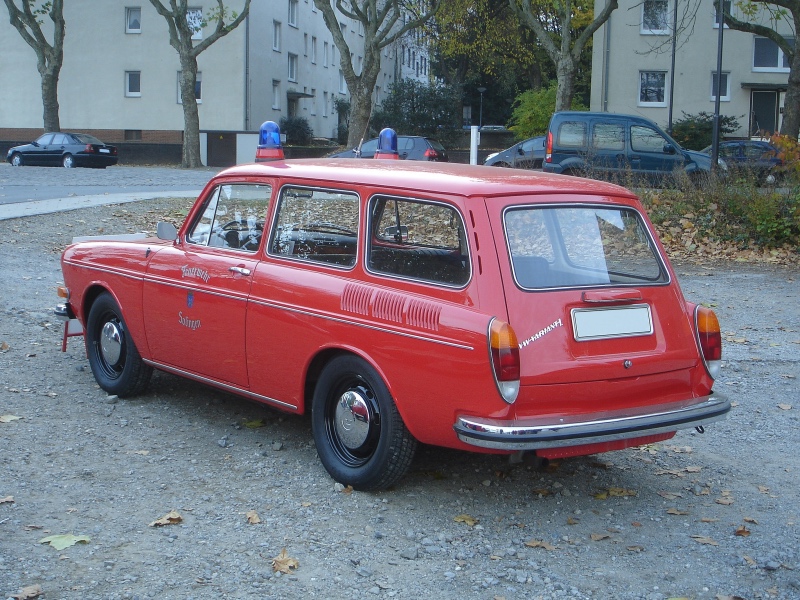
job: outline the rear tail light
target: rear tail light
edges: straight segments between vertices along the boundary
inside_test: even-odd
[[[437,151],[431,148],[427,148],[424,154],[425,157],[429,160],[436,160],[440,157],[439,156]]]
[[[496,383],[503,400],[510,404],[516,401],[520,385],[520,363],[519,346],[515,332],[509,324],[494,318],[489,325],[488,337],[491,362]]]
[[[553,162],[552,161],[553,137],[552,132],[548,131],[546,138],[546,147],[545,162],[549,163]]]
[[[708,373],[712,378],[716,378],[720,372],[722,351],[720,327],[718,320],[715,314],[712,310],[702,306],[695,307],[695,325],[698,342]]]
[[[92,153],[95,151],[93,145],[91,144],[86,144],[84,151],[88,153]]]

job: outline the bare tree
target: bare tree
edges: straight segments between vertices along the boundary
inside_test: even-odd
[[[785,94],[783,119],[780,130],[781,134],[796,140],[800,132],[800,52],[796,51],[794,39],[790,40],[782,36],[777,30],[777,23],[788,23],[794,32],[800,31],[800,0],[764,0],[756,3],[742,2],[740,6],[744,19],[740,20],[725,12],[724,17],[725,24],[732,29],[755,34],[770,39],[782,50],[790,65],[786,95]],[[774,27],[769,27],[756,22],[762,14],[764,10]]]
[[[410,31],[424,24],[437,12],[442,0],[419,1],[393,0],[314,0],[314,4],[322,13],[326,25],[340,54],[340,64],[351,98],[351,112],[347,146],[356,146],[367,129],[374,88],[381,69],[381,51]],[[340,27],[335,10],[345,17],[359,22],[364,30],[364,57],[362,71],[358,74],[353,67],[350,48]]]
[[[580,57],[595,31],[608,20],[612,12],[618,8],[618,0],[606,0],[606,4],[602,11],[581,31],[576,31],[572,22],[577,12],[593,10],[592,3],[582,3],[578,0],[509,0],[510,5],[522,22],[530,28],[556,67],[557,87],[555,111],[568,110],[571,106],[574,93],[575,78]]]
[[[217,7],[207,15],[198,15],[195,9],[189,9],[188,0],[168,0],[168,7],[160,0],[149,0],[157,12],[166,19],[169,30],[170,45],[178,52],[181,70],[180,87],[184,117],[184,135],[181,166],[185,168],[195,168],[201,166],[199,128],[199,115],[196,101],[197,67],[197,56],[218,40],[234,30],[248,15],[251,0],[246,0],[241,13],[229,13],[222,0],[217,0]],[[213,32],[195,44],[194,36],[204,26],[212,22],[216,23]],[[230,17],[230,22],[225,22]]]
[[[63,46],[65,34],[65,22],[63,16],[63,0],[55,0],[44,2],[37,6],[34,0],[21,0],[21,7],[16,6],[15,0],[4,0],[10,15],[10,21],[28,45],[35,51],[37,58],[37,68],[40,73],[43,109],[43,124],[45,131],[60,131],[58,92],[58,83],[63,61]],[[48,43],[42,29],[42,17],[45,13],[53,21],[53,44]]]

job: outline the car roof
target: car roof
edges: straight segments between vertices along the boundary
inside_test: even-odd
[[[626,189],[616,185],[589,179],[523,170],[511,171],[480,165],[470,165],[455,163],[408,161],[348,159],[330,159],[300,159],[241,165],[222,171],[212,181],[229,177],[290,177],[296,180],[306,180],[314,184],[322,181],[327,186],[340,184],[346,186],[356,184],[396,188],[436,194],[444,192],[464,196],[485,196],[547,194],[585,194],[635,198],[634,194]]]

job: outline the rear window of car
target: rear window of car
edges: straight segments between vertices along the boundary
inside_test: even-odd
[[[651,237],[639,213],[627,207],[562,206],[554,207],[526,207],[507,208],[504,215],[505,234],[515,280],[524,289],[539,289],[588,286],[662,284],[669,280]]]
[[[586,146],[587,140],[587,126],[586,122],[576,121],[565,121],[559,125],[557,135],[557,145],[564,147],[572,147],[581,148]]]
[[[436,140],[428,138],[426,138],[426,139],[432,148],[439,152],[445,152],[445,148],[444,147],[441,143]]]

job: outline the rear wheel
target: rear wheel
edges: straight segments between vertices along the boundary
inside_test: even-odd
[[[74,161],[74,157],[70,154],[65,154],[62,159],[62,164],[64,168],[73,168],[75,165]]]
[[[312,409],[312,429],[319,457],[325,468],[335,480],[359,490],[378,490],[387,488],[404,476],[412,462],[417,443],[406,427],[385,384],[378,373],[362,359],[349,355],[342,355],[332,360],[322,371],[314,393]]]
[[[22,155],[18,153],[14,153],[11,158],[11,165],[17,167],[22,166],[23,164],[23,159]]]
[[[143,392],[146,388],[152,373],[152,368],[144,364],[122,317],[120,309],[113,297],[108,293],[103,293],[96,300],[92,306],[88,316],[85,337],[89,361],[94,377],[101,388],[110,394],[115,394],[121,397],[133,396]]]

